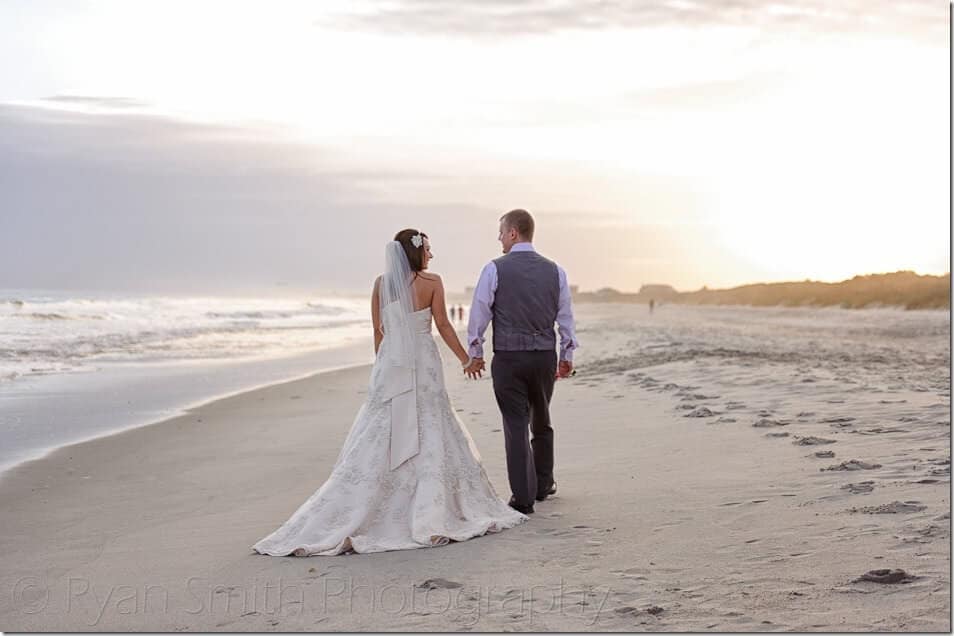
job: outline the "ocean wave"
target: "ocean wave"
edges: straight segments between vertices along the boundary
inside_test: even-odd
[[[83,314],[69,315],[57,312],[33,312],[29,313],[22,313],[12,314],[10,317],[14,318],[40,320],[105,320],[107,316],[99,314]]]
[[[363,327],[371,325],[363,300],[307,298],[254,298],[112,296],[95,298],[40,293],[26,295],[10,290],[3,293],[0,305],[0,375],[5,382],[36,374],[68,373],[78,368],[94,370],[109,362],[142,363],[273,356],[333,347],[366,335]]]
[[[247,310],[225,311],[209,311],[205,313],[205,317],[220,319],[256,319],[260,320],[290,318],[301,316],[332,316],[346,314],[348,310],[341,307],[320,304],[306,303],[307,309],[287,310]]]
[[[28,314],[18,314],[17,317],[52,320],[68,320],[74,318],[58,313],[53,313],[33,312]]]
[[[368,320],[355,318],[320,324],[258,324],[250,321],[174,328],[155,328],[106,333],[65,335],[52,340],[24,342],[12,347],[0,347],[0,359],[17,363],[39,365],[58,363],[71,365],[85,360],[104,359],[138,360],[171,359],[216,359],[302,348],[324,346],[339,339],[342,332],[350,333],[359,327],[368,325]]]

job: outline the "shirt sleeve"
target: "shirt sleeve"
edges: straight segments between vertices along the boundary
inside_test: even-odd
[[[566,273],[563,268],[558,266],[560,286],[559,305],[557,317],[558,328],[561,340],[560,347],[560,360],[572,362],[574,351],[580,346],[575,336],[575,323],[572,310],[571,296]]]
[[[482,345],[485,340],[483,336],[492,318],[492,307],[497,287],[497,270],[494,263],[490,262],[482,270],[477,284],[474,291],[474,295],[469,315],[468,326],[468,341],[469,355],[474,358],[483,358],[483,349]]]

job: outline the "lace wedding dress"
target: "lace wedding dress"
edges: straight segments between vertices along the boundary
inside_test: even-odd
[[[401,407],[393,395],[393,367],[388,366],[389,347],[398,346],[392,338],[383,338],[372,371],[367,399],[360,409],[327,481],[302,504],[282,526],[252,546],[255,552],[275,556],[335,555],[349,552],[366,553],[437,546],[503,530],[527,521],[529,517],[513,509],[498,496],[485,471],[473,440],[453,409],[446,391],[440,354],[431,331],[431,309],[427,308],[409,314],[413,334],[414,368],[408,379],[412,390],[400,393],[406,404]],[[400,432],[396,414],[399,407],[408,409],[412,428]]]

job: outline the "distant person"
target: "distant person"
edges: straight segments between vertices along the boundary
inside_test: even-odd
[[[458,312],[459,318],[462,322],[464,318],[464,309],[462,305],[458,305]]]
[[[653,313],[653,311],[655,303],[654,299],[651,298],[649,301],[649,307],[650,313]]]

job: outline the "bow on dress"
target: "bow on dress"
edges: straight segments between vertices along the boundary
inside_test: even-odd
[[[420,451],[415,364],[414,341],[408,337],[411,332],[401,320],[410,320],[409,316],[404,315],[398,303],[391,303],[383,309],[383,319],[386,334],[390,333],[392,337],[387,348],[389,355],[386,361],[388,365],[383,374],[382,398],[390,405],[390,422],[389,469],[394,470]]]

